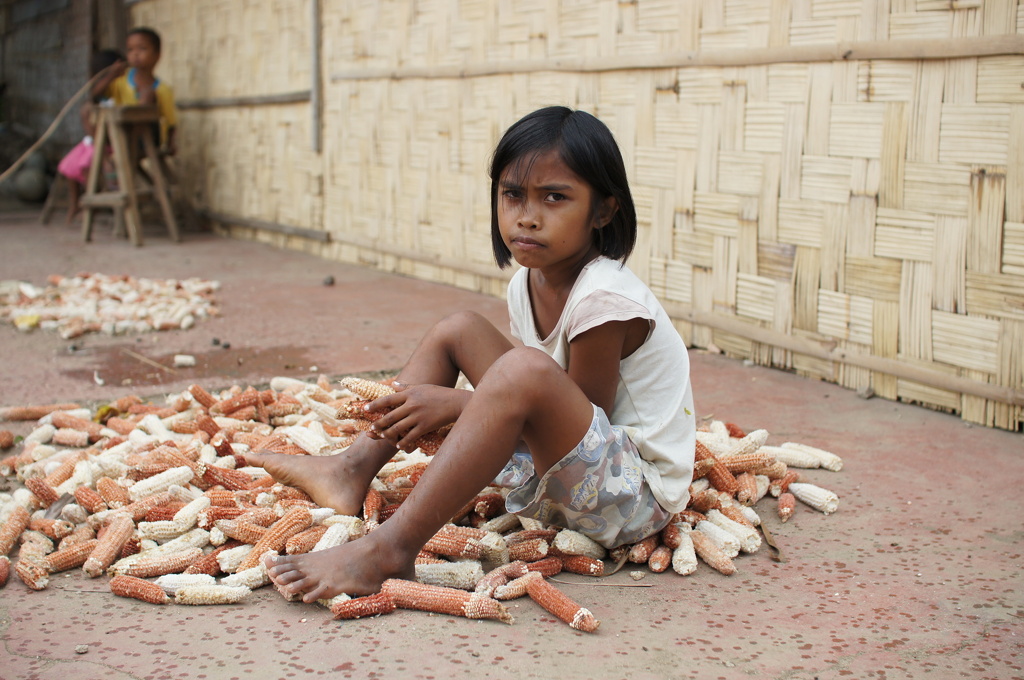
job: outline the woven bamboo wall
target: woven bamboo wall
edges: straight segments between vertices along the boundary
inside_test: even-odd
[[[501,295],[506,277],[493,267],[489,248],[487,162],[498,135],[520,116],[543,105],[563,104],[592,111],[611,127],[625,155],[641,222],[640,237],[630,265],[665,301],[687,342],[875,393],[960,413],[968,420],[1015,430],[1024,422],[1024,90],[1024,7],[1015,0],[633,0],[410,0],[322,2],[315,31],[308,0],[148,0],[133,7],[134,19],[161,28],[169,44],[161,70],[183,98],[270,94],[317,86],[308,62],[313,47],[321,50],[322,113],[306,103],[185,111],[182,134],[196,194],[215,212],[326,231],[327,244],[272,233],[259,236],[285,245]],[[322,152],[310,150],[310,126],[322,125]]]

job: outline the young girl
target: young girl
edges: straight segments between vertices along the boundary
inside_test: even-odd
[[[427,333],[397,378],[400,390],[369,404],[370,409],[394,408],[375,423],[375,429],[335,457],[297,457],[259,452],[247,455],[248,463],[265,467],[277,480],[304,488],[318,504],[346,514],[358,514],[371,479],[399,448],[411,448],[418,437],[453,422],[453,428],[411,494],[394,515],[365,537],[329,550],[267,560],[268,573],[279,587],[310,602],[341,593],[360,595],[375,593],[387,578],[414,578],[414,558],[428,539],[489,483],[511,487],[505,504],[512,513],[583,532],[608,548],[641,540],[663,528],[687,503],[694,454],[695,424],[685,346],[651,291],[620,262],[628,257],[636,238],[635,212],[621,155],[609,130],[590,114],[554,106],[527,115],[506,132],[494,152],[491,170],[492,244],[497,263],[504,268],[514,258],[522,267],[509,283],[508,298],[513,333],[525,346],[515,347],[483,317],[467,311],[445,318]],[[461,370],[475,387],[474,391],[452,389]]]

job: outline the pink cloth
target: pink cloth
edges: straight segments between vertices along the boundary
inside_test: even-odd
[[[60,162],[58,166],[58,171],[69,179],[83,185],[86,184],[93,156],[93,147],[91,138],[86,138],[77,144]]]

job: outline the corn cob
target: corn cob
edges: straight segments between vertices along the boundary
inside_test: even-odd
[[[96,481],[96,490],[108,507],[112,509],[120,508],[131,503],[131,498],[126,488],[119,484],[109,477],[102,477]]]
[[[29,434],[25,436],[23,444],[27,445],[32,444],[48,444],[58,429],[49,423],[41,423],[36,426]]]
[[[739,540],[720,526],[710,520],[706,520],[698,523],[693,528],[694,532],[707,536],[727,557],[732,558],[739,554]]]
[[[539,572],[533,572],[528,570],[525,574],[513,578],[502,584],[496,586],[493,591],[493,598],[500,601],[505,601],[522,597],[527,596],[527,585],[532,578],[536,578],[535,574],[539,574]],[[543,578],[543,573],[539,576]]]
[[[787,492],[788,488],[791,483],[801,481],[802,477],[798,471],[794,470],[789,470],[781,479],[773,479],[769,487],[769,492],[773,497],[778,497],[783,493]]]
[[[476,585],[474,589],[475,591],[489,596],[493,596],[495,589],[506,584],[511,580],[524,576],[528,571],[526,563],[517,561],[502,565],[493,569],[484,576]]]
[[[648,566],[651,571],[655,573],[661,573],[667,570],[671,563],[673,554],[673,550],[664,545],[660,545],[652,552],[648,562]]]
[[[826,515],[836,511],[838,507],[839,497],[833,492],[813,484],[805,483],[791,483],[789,486],[789,492],[793,494],[795,498]]]
[[[65,520],[59,519],[35,518],[30,520],[28,528],[34,531],[39,531],[54,541],[58,541],[71,534],[74,529],[73,525]]]
[[[736,494],[736,500],[745,505],[753,505],[756,501],[758,497],[758,491],[757,482],[754,475],[747,472],[743,472],[736,476],[738,487]]]
[[[135,528],[131,516],[121,512],[116,514],[111,518],[93,551],[84,563],[83,570],[89,576],[93,578],[98,577],[110,566],[132,534]]]
[[[188,575],[190,574],[215,576],[221,572],[218,556],[224,551],[237,546],[233,544],[225,544],[217,547],[213,550],[197,560],[187,567],[182,573]]]
[[[15,438],[12,431],[4,429],[0,429],[0,450],[6,450],[13,447]]]
[[[41,565],[42,561],[46,556],[54,551],[54,545],[51,539],[39,532],[31,530],[27,530],[22,533],[19,540],[20,544],[19,555],[19,560],[28,560]]]
[[[503,534],[518,526],[521,526],[518,516],[512,513],[505,513],[494,518],[479,527],[481,529],[498,533]]]
[[[286,541],[285,548],[286,553],[291,555],[296,554],[308,553],[315,547],[324,534],[328,531],[329,527],[321,525],[315,525],[291,537]]]
[[[41,564],[34,560],[26,559],[23,555],[15,565],[15,572],[25,585],[34,590],[42,590],[47,587],[49,579],[47,569]]]
[[[212,486],[219,485],[228,490],[234,491],[248,489],[253,481],[252,477],[246,473],[216,465],[208,465],[206,468],[202,478],[204,482]]]
[[[732,438],[742,438],[746,436],[743,430],[739,426],[734,423],[729,422],[725,422],[724,424],[728,434]]]
[[[59,548],[61,549],[96,538],[94,530],[88,524],[81,524],[68,536],[64,537],[59,544]]]
[[[256,566],[242,571],[238,571],[225,577],[221,581],[222,585],[231,586],[243,586],[251,590],[265,586],[272,583],[263,561]]]
[[[38,420],[55,411],[66,410],[74,410],[80,408],[80,405],[75,403],[59,403],[55,404],[0,408],[0,421],[21,421]]]
[[[313,521],[309,510],[303,507],[296,507],[288,510],[282,518],[269,527],[266,533],[258,540],[253,549],[239,565],[237,570],[244,570],[256,566],[264,553],[269,550],[274,550],[280,553],[284,550],[288,539],[292,536],[308,528]]]
[[[763,470],[768,469],[776,462],[775,457],[761,449],[754,452],[725,457],[721,459],[723,464],[731,473],[735,474],[741,472],[759,473]]]
[[[119,555],[119,560],[132,555],[138,554],[142,549],[142,540],[137,535],[133,534],[125,543]]]
[[[5,555],[0,555],[0,587],[3,587],[9,579],[10,569],[10,559]]]
[[[830,471],[837,472],[841,470],[843,465],[843,461],[838,455],[818,448],[803,444],[792,442],[786,442],[780,446],[784,449],[795,449],[812,455],[818,458],[820,462],[820,467]]]
[[[679,526],[674,521],[665,526],[660,534],[660,542],[671,550],[675,550],[679,545],[679,537],[681,530]]]
[[[210,488],[203,493],[210,499],[212,507],[223,507],[234,508],[238,507],[235,492],[224,488]]]
[[[25,487],[31,491],[38,501],[40,506],[45,508],[50,506],[58,500],[59,494],[44,479],[36,478],[26,479],[24,483]]]
[[[732,561],[707,534],[695,530],[689,534],[695,552],[704,562],[724,575],[730,575],[735,573],[735,566]]]
[[[87,457],[88,453],[80,451],[66,457],[63,462],[48,475],[45,478],[46,483],[53,487],[58,487],[71,479],[77,468],[79,463]]]
[[[569,555],[584,555],[596,559],[603,559],[607,552],[605,548],[592,539],[578,532],[567,529],[562,529],[555,537],[553,541],[553,546],[563,553]]]
[[[548,577],[556,575],[563,570],[563,558],[551,556],[535,562],[525,564],[528,571],[540,573],[543,577]]]
[[[140,558],[119,568],[116,573],[122,573],[143,578],[148,578],[168,574],[181,573],[189,566],[203,556],[202,550],[198,548],[189,548],[175,552],[163,553],[154,555],[142,553]],[[114,566],[110,570],[114,574]]]
[[[154,582],[157,585],[168,595],[174,595],[179,588],[188,586],[209,585],[216,585],[216,580],[212,575],[202,574],[194,574],[176,573],[159,576]]]
[[[417,555],[414,561],[414,565],[425,564],[444,564],[449,563],[449,560],[443,558],[431,552],[420,550]]]
[[[541,538],[537,538],[530,540],[521,541],[508,546],[508,555],[510,560],[515,561],[534,562],[543,559],[548,555],[549,545],[545,539]]]
[[[484,575],[481,563],[470,560],[457,562],[447,562],[432,564],[419,564],[415,566],[415,575],[418,582],[430,585],[440,586],[464,590],[474,590]]]
[[[384,582],[381,592],[391,597],[397,607],[465,617],[473,619],[495,619],[511,624],[514,619],[503,605],[495,600],[477,593],[471,593],[461,590],[423,584],[405,580],[389,579]]]
[[[673,569],[677,574],[684,575],[692,574],[697,569],[698,563],[690,531],[681,531],[679,546],[673,551],[671,564]]]
[[[765,444],[769,433],[763,429],[758,429],[747,434],[738,441],[732,443],[730,450],[726,457],[740,456],[750,454],[755,452]]]
[[[81,567],[89,557],[98,542],[95,538],[57,550],[43,558],[43,565],[51,574]]]
[[[222,551],[217,556],[217,561],[221,571],[230,574],[244,569],[240,569],[240,565],[253,551],[254,545],[244,544]],[[251,568],[247,566],[245,569]]]
[[[424,550],[438,554],[452,557],[479,560],[483,552],[479,539],[446,530],[442,528],[423,546]]]
[[[712,453],[705,445],[698,440],[695,445],[695,461],[709,459],[713,461],[711,469],[707,472],[706,477],[712,486],[716,489],[724,492],[730,495],[735,495],[738,488],[738,484],[735,477],[728,470],[722,462],[716,457]]]
[[[51,440],[53,444],[59,446],[80,448],[88,446],[90,439],[89,432],[66,428],[57,429]]]
[[[584,632],[594,632],[600,624],[589,610],[580,606],[569,598],[539,575],[528,575],[522,578],[528,579],[526,583],[527,592],[531,598],[546,610],[575,629]]]
[[[107,505],[101,496],[94,490],[85,486],[80,486],[73,492],[76,502],[90,514],[93,514],[107,509]]]
[[[169,600],[168,596],[160,586],[152,582],[134,576],[124,575],[117,575],[110,580],[109,586],[112,593],[117,596],[136,599],[153,604],[166,604]]]
[[[718,510],[711,510],[708,515],[708,520],[736,537],[740,544],[740,550],[746,553],[752,553],[757,551],[761,545],[761,540],[760,535],[757,530],[752,527],[742,523],[737,522],[729,518]]]
[[[192,397],[203,407],[209,410],[218,401],[206,390],[197,384],[194,384],[189,386],[187,390]]]
[[[168,490],[173,485],[186,485],[191,481],[194,475],[192,470],[186,466],[172,468],[136,483],[127,490],[132,501],[138,501],[149,496]]]
[[[341,380],[341,385],[363,399],[371,401],[395,392],[393,387],[378,382],[352,377],[346,377]]]
[[[657,546],[659,540],[658,535],[653,535],[638,542],[633,545],[628,554],[628,560],[633,563],[638,564],[643,564],[647,563],[651,555]]]
[[[744,512],[741,506],[723,504],[717,511],[729,519],[738,523],[752,528],[756,526],[752,520]]]
[[[324,534],[312,549],[311,552],[316,552],[341,545],[362,535],[362,521],[357,518],[349,517],[353,521],[345,522],[326,523],[323,525],[328,527]]]
[[[563,570],[571,573],[599,577],[604,575],[605,566],[603,561],[594,559],[583,555],[568,555],[560,558],[562,563]]]
[[[778,496],[777,513],[780,519],[783,523],[787,522],[791,517],[795,511],[796,499],[792,493],[788,492],[784,492]]]
[[[242,586],[214,585],[199,585],[197,586],[186,586],[178,589],[174,596],[176,604],[193,605],[205,605],[232,604],[240,602],[251,592],[249,588]]]
[[[330,608],[335,619],[347,620],[392,613],[396,608],[394,600],[388,594],[378,593],[373,595],[346,600],[333,604]]]
[[[551,544],[560,531],[556,529],[539,529],[527,530],[523,530],[514,532],[505,536],[506,543],[510,546],[521,542],[528,541],[540,538]]]

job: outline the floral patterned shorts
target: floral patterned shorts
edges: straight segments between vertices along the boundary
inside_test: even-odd
[[[655,533],[668,524],[671,516],[657,501],[643,475],[638,450],[629,438],[616,426],[612,426],[603,410],[595,405],[591,427],[578,445],[540,478],[535,475],[532,459],[527,449],[518,450],[493,483],[511,490],[506,499],[506,508],[510,512],[548,524],[576,530],[608,548],[637,542]]]

